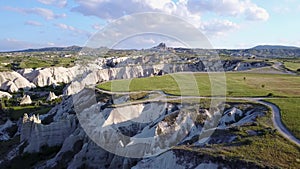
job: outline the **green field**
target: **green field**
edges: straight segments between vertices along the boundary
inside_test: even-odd
[[[298,71],[296,70],[300,69],[300,62],[284,62],[285,67],[289,69],[289,70]]]
[[[69,67],[74,66],[76,59],[75,57],[66,58],[57,56],[53,57],[47,57],[42,55],[40,56],[21,56],[7,57],[1,56],[0,59],[0,71],[7,71],[19,69],[30,68],[36,68],[55,67],[53,66],[59,67],[57,66]]]
[[[202,154],[208,154],[215,157],[221,157],[226,159],[226,160],[234,162],[234,160],[240,159],[257,164],[262,168],[266,168],[267,166],[273,168],[300,168],[300,148],[295,145],[291,143],[277,132],[274,129],[271,118],[271,114],[268,110],[265,116],[261,117],[257,119],[258,125],[247,126],[242,126],[234,130],[216,132],[213,134],[220,135],[227,135],[231,133],[239,137],[233,143],[225,144],[218,144],[206,145],[206,147],[197,149],[185,145],[174,148],[177,149],[181,149],[190,151],[194,151],[198,152]],[[248,130],[259,131],[262,133],[259,135],[253,136],[249,136],[247,133]]]
[[[130,80],[119,80],[103,83],[97,86],[98,88],[111,91],[142,91],[161,90],[169,94],[175,95],[212,96],[218,96],[223,95],[230,96],[253,97],[268,96],[268,95],[284,97],[300,97],[300,77],[291,75],[266,74],[244,73],[226,73],[226,80],[222,80],[222,74],[213,74],[209,75],[205,73],[199,73],[192,75],[182,74],[175,74],[155,77],[143,78],[138,78]],[[210,84],[214,84],[213,91]]]

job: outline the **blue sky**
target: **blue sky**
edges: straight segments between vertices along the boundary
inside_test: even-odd
[[[12,1],[0,1],[1,14],[0,17],[2,21],[0,27],[0,51],[4,51],[55,46],[66,46],[75,45],[84,46],[91,36],[119,18],[125,15],[129,15],[144,12],[157,12],[164,13],[176,16],[184,20],[193,25],[207,37],[214,48],[247,48],[263,44],[300,46],[300,24],[299,20],[300,12],[300,0],[275,0],[269,1],[253,0],[152,0],[60,0],[16,0]],[[148,35],[143,37],[133,38],[122,45],[125,48],[145,48],[153,46],[164,40],[170,46],[178,44],[164,38],[152,37]]]

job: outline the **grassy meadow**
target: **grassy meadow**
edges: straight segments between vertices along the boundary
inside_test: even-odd
[[[161,90],[168,94],[176,95],[209,96],[225,96],[223,95],[234,97],[261,97],[266,96],[291,97],[300,97],[300,77],[291,75],[266,74],[246,73],[227,73],[225,75],[214,73],[210,74],[202,73],[189,74],[180,73],[176,74],[145,78],[139,78],[128,80],[117,80],[99,84],[97,87],[101,89],[118,92],[121,91],[142,91]]]
[[[285,67],[289,69],[289,70],[296,71],[299,69],[300,69],[300,62],[284,62]]]

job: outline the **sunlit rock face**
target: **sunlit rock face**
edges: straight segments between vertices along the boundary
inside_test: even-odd
[[[19,73],[31,82],[35,84],[37,86],[42,87],[47,86],[56,85],[60,83],[69,83],[78,75],[82,73],[82,71],[79,66],[75,66],[70,68],[58,67],[43,68],[35,69],[24,69],[19,71]]]
[[[35,88],[36,86],[25,78],[20,74],[16,72],[12,71],[13,72],[0,72],[0,89],[6,91],[7,91],[11,93],[16,92],[20,89],[26,89]]]
[[[50,101],[54,100],[58,98],[55,94],[54,92],[49,92],[49,94],[46,100],[46,101]]]
[[[28,105],[32,104],[32,101],[30,96],[28,95],[24,95],[20,103],[20,105]]]
[[[8,99],[12,97],[12,95],[6,92],[0,91],[0,99],[3,98],[8,98]]]

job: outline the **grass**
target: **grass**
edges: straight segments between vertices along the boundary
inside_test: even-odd
[[[96,87],[106,90],[115,91],[142,91],[161,90],[169,94],[176,95],[209,96],[220,96],[245,97],[255,97],[266,96],[271,93],[275,96],[288,97],[300,97],[300,77],[291,75],[264,74],[248,73],[226,73],[226,83],[222,74],[211,74],[209,75],[205,73],[187,74],[179,73],[175,74],[156,77],[143,78],[139,78],[128,80],[120,80],[112,81],[100,84]]]
[[[208,145],[204,148],[197,148],[190,146],[184,146],[176,147],[176,149],[180,149],[197,152],[210,155],[216,157],[222,156],[226,158],[226,161],[231,161],[237,159],[257,164],[263,168],[267,167],[276,168],[300,168],[300,148],[293,144],[283,137],[274,129],[271,118],[271,114],[268,110],[265,116],[258,118],[256,122],[259,124],[255,126],[242,126],[236,131],[231,131],[234,135],[238,135],[239,138],[232,143],[216,144]],[[262,131],[262,134],[255,136],[250,136],[247,134],[247,130]],[[228,134],[227,132],[222,134]]]
[[[232,144],[225,144],[217,145],[219,144],[210,145],[206,148],[199,148],[197,149],[183,146],[178,148],[186,150],[199,152],[213,156],[221,156],[225,157],[228,161],[235,159],[239,159],[245,161],[252,162],[259,165],[262,168],[268,167],[275,168],[300,168],[300,151],[298,147],[289,143],[286,139],[277,134],[268,134],[261,136],[246,137]]]
[[[289,69],[289,70],[296,71],[299,69],[300,69],[300,62],[284,62],[285,67]]]
[[[73,66],[76,60],[77,59],[73,57],[69,58],[65,58],[57,56],[53,57],[46,57],[42,55],[38,56],[19,56],[5,57],[1,56],[0,59],[0,63],[5,63],[5,65],[1,64],[0,65],[0,71],[6,71],[19,69],[30,68],[37,68],[56,67],[61,66],[65,67],[69,67]]]
[[[30,105],[26,106],[14,106],[7,108],[7,112],[8,116],[9,117],[13,120],[17,120],[22,117],[25,113],[30,114],[32,113],[38,115],[36,114],[40,114],[40,115],[48,113],[52,108],[52,106],[37,106]]]
[[[299,139],[300,139],[300,124],[299,126],[300,118],[300,114],[299,109],[300,111],[300,107],[299,102],[300,104],[300,98],[284,98],[280,99],[277,99],[267,100],[275,104],[280,108],[281,112],[282,120],[286,127]]]
[[[25,113],[30,114],[40,114],[40,115],[48,113],[54,106],[54,104],[44,105],[40,104],[36,104],[36,102],[30,105],[22,105],[24,106],[18,105],[18,101],[13,99],[1,99],[0,102],[1,106],[0,106],[5,114],[5,116],[10,118],[10,119],[15,121],[19,120],[19,118],[23,117],[23,116]]]
[[[73,65],[74,65],[75,59],[73,58],[62,58],[56,57],[58,58],[52,58],[36,57],[33,57],[26,59],[19,62],[20,64],[19,68],[33,68],[50,67],[54,66],[59,67],[57,66],[69,67]]]

